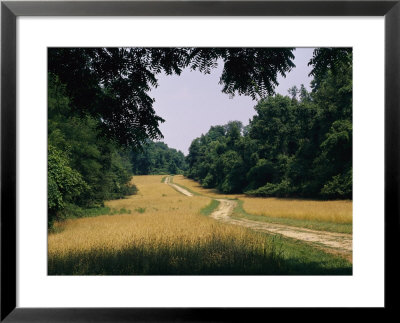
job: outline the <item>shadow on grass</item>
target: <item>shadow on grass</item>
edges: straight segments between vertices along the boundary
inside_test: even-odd
[[[108,250],[98,249],[85,252],[65,253],[61,255],[53,255],[48,258],[48,275],[352,275],[352,265],[345,261],[332,264],[330,260],[314,261],[308,261],[299,257],[284,257],[281,252],[272,247],[266,248],[244,248],[234,241],[223,242],[219,241],[210,241],[209,243],[196,246],[188,246],[183,244],[171,246],[160,246],[156,248],[149,245],[129,248],[112,252]]]

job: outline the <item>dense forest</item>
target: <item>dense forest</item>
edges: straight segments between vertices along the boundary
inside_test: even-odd
[[[204,187],[215,188],[226,193],[239,193],[244,192],[249,195],[264,196],[322,198],[326,199],[337,198],[352,198],[352,59],[349,51],[346,58],[337,63],[334,69],[324,69],[313,79],[311,94],[303,86],[299,89],[294,87],[289,90],[289,96],[273,95],[259,101],[255,108],[256,114],[250,121],[248,126],[244,127],[241,122],[233,121],[223,126],[214,126],[204,135],[194,140],[191,144],[187,158],[189,168],[185,175],[200,182]]]
[[[48,201],[49,217],[51,221],[72,212],[79,213],[79,208],[92,208],[103,206],[104,200],[118,199],[128,195],[136,193],[136,187],[129,183],[133,174],[143,175],[152,174],[175,174],[182,173],[186,168],[185,158],[182,152],[169,148],[165,143],[148,140],[139,148],[126,147],[111,139],[100,135],[99,125],[100,121],[89,115],[79,117],[71,112],[71,100],[66,93],[66,87],[59,80],[57,76],[50,73],[48,91]]]
[[[120,198],[128,194],[134,194],[136,190],[135,186],[128,185],[132,175],[132,169],[128,150],[120,146],[117,142],[99,135],[98,125],[100,121],[89,115],[83,116],[78,116],[71,113],[71,101],[66,92],[65,86],[59,80],[57,76],[49,73],[48,82],[48,198],[49,224],[57,217],[58,218],[75,206],[86,208],[102,206],[104,200]]]
[[[294,196],[336,198],[351,198],[352,140],[352,58],[351,49],[317,48],[310,62],[314,79],[311,93],[293,88],[289,98],[273,94],[279,75],[285,76],[294,66],[294,48],[48,48],[48,214],[49,224],[76,208],[97,208],[106,200],[120,198],[136,192],[136,187],[129,184],[133,174],[184,173],[208,187],[215,187],[224,192],[246,192],[253,195],[268,196]],[[149,91],[158,85],[156,75],[160,73],[179,75],[185,68],[207,74],[216,67],[219,60],[224,66],[220,81],[222,92],[231,95],[247,95],[259,101],[255,108],[257,113],[248,126],[243,128],[239,122],[232,122],[227,125],[212,127],[207,134],[194,140],[186,160],[181,152],[155,141],[163,138],[159,126],[164,120],[155,113]]]
[[[133,174],[139,175],[160,174],[183,174],[187,167],[184,154],[180,151],[169,147],[164,142],[155,142],[149,141],[141,150],[132,150],[130,159],[132,163]]]

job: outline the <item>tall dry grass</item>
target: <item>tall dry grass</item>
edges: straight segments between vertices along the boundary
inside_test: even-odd
[[[111,208],[132,210],[130,214],[103,216],[92,218],[71,219],[55,225],[63,228],[60,233],[48,235],[48,274],[107,274],[116,275],[139,274],[235,274],[246,273],[261,274],[282,272],[280,259],[270,238],[237,226],[222,224],[199,214],[200,210],[210,203],[211,199],[203,196],[187,197],[177,192],[168,185],[161,183],[162,176],[134,176],[134,184],[140,189],[138,194],[127,198],[108,202],[107,206]]]
[[[328,222],[344,224],[348,224],[352,223],[352,201],[348,200],[324,201],[277,198],[252,198],[242,194],[220,194],[214,189],[205,189],[197,182],[179,175],[173,178],[174,183],[184,186],[197,193],[214,198],[237,198],[243,201],[243,209],[249,214],[265,216],[273,218],[287,218],[291,219]]]
[[[243,202],[243,207],[246,212],[252,214],[272,217],[277,218],[288,218],[302,220],[320,221],[338,223],[352,223],[352,201],[348,200],[326,201],[305,200],[277,198],[258,198],[240,197]]]
[[[187,188],[192,191],[202,195],[205,196],[213,198],[226,198],[231,199],[244,197],[246,195],[242,194],[226,194],[220,193],[215,189],[210,189],[202,187],[199,183],[195,181],[185,177],[182,175],[175,175],[177,176],[173,176],[173,182],[177,184]]]

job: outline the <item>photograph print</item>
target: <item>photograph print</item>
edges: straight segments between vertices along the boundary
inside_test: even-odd
[[[352,71],[353,61],[352,48],[192,48],[115,48],[70,48],[48,48],[48,275],[352,275],[352,187]]]

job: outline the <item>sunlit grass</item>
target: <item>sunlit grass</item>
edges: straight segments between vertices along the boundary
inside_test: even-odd
[[[352,201],[348,200],[324,201],[297,199],[273,198],[257,198],[249,197],[243,194],[221,194],[213,189],[205,189],[197,182],[182,176],[174,176],[173,181],[203,195],[215,198],[237,198],[243,201],[243,208],[248,214],[264,216],[272,218],[285,218],[297,220],[303,220],[327,222],[342,224],[352,224]]]
[[[257,215],[251,214],[247,212],[243,209],[243,204],[244,204],[242,200],[238,200],[238,203],[232,215],[232,218],[241,219],[245,219],[262,222],[278,224],[286,225],[290,226],[295,227],[305,228],[313,230],[325,231],[352,234],[352,223],[341,223],[322,221],[307,219],[302,219],[291,217],[273,217],[262,215]]]
[[[211,200],[205,197],[187,197],[177,192],[167,185],[160,183],[160,176],[135,176],[135,183],[139,188],[139,193],[128,198],[106,202],[109,208],[130,210],[131,214],[110,216],[106,215],[93,218],[70,219],[63,222],[64,231],[60,234],[49,235],[49,253],[58,252],[65,250],[89,250],[99,248],[108,248],[116,250],[120,250],[133,243],[147,239],[169,243],[174,239],[191,239],[196,236],[194,230],[201,233],[207,232],[205,226],[214,226],[213,222],[197,214],[199,210],[207,205]]]
[[[138,194],[123,199],[106,202],[106,206],[112,209],[127,210],[128,214],[102,215],[97,217],[70,219],[55,224],[56,230],[48,235],[48,275],[194,275],[201,274],[219,275],[256,274],[351,274],[351,264],[339,257],[332,256],[306,245],[295,244],[284,238],[252,231],[242,227],[218,222],[202,214],[210,214],[218,205],[211,198],[199,195],[188,197],[176,191],[168,185],[161,182],[162,176],[134,176],[134,182],[139,189]]]
[[[222,224],[200,214],[200,209],[216,206],[210,198],[199,196],[187,197],[177,192],[168,185],[161,183],[161,176],[135,176],[134,183],[139,187],[139,194],[124,199],[107,202],[107,207],[131,210],[131,214],[107,216],[92,218],[71,219],[55,225],[64,229],[57,234],[49,234],[48,241],[49,265],[49,274],[159,274],[179,273],[184,274],[209,273],[243,273],[247,272],[260,273],[272,273],[278,270],[277,253],[273,251],[274,246],[265,235],[259,234],[237,226]]]
[[[259,198],[241,197],[244,203],[243,208],[250,214],[267,216],[277,218],[289,218],[301,220],[306,220],[328,222],[348,224],[348,223],[352,223],[352,201],[348,200],[328,201],[303,200],[299,199],[269,198]]]
[[[245,196],[244,194],[224,194],[220,193],[215,189],[208,189],[201,186],[200,183],[185,177],[182,175],[175,175],[177,176],[173,176],[173,181],[174,183],[186,188],[191,191],[202,195],[214,198],[226,198],[230,199],[239,198]]]

